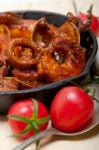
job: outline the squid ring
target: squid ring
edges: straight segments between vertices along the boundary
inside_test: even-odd
[[[41,52],[40,48],[35,45],[36,44],[31,41],[27,39],[23,38],[21,39],[16,39],[11,41],[13,42],[11,42],[7,53],[8,57],[8,59],[11,65],[14,67],[21,69],[28,69],[33,68],[33,66],[37,65],[39,63],[39,59],[41,54]]]
[[[84,69],[85,61],[85,54],[84,49],[80,46],[79,46],[76,44],[69,41],[64,40],[60,39],[56,40],[58,41],[55,41],[53,45],[54,49],[54,57],[56,61],[60,63],[61,67],[67,70],[70,74],[70,76],[78,74]]]

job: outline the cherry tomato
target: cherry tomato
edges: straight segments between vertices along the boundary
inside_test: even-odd
[[[48,123],[49,119],[48,112],[45,106],[40,102],[33,99],[34,100],[30,99],[25,99],[27,100],[20,101],[13,104],[10,109],[8,113],[8,122],[11,128],[15,135],[21,138],[21,139],[25,139],[30,137],[39,132],[42,131],[47,128]]]
[[[50,114],[53,126],[59,130],[65,132],[73,132],[78,130],[82,128],[91,118],[93,114],[94,108],[94,104],[91,96],[90,96],[81,89],[78,87],[70,86],[62,89],[58,92],[53,100],[50,110]]]
[[[99,36],[99,21],[97,17],[93,15],[92,18],[92,20],[91,27],[90,27],[92,31],[93,31],[96,36]],[[82,13],[80,12],[78,16],[85,24],[87,21],[87,14]]]

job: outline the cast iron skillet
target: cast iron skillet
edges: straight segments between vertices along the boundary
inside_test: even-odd
[[[92,64],[94,60],[97,49],[97,43],[96,38],[93,33],[89,30],[81,35],[81,45],[85,47],[87,50],[87,60],[85,68],[83,72],[79,75],[78,76],[66,79],[53,83],[37,88],[30,89],[17,91],[4,92],[0,92],[0,112],[1,114],[5,114],[8,112],[9,108],[14,102],[19,100],[24,99],[31,97],[35,98],[41,101],[48,107],[51,103],[51,101],[56,92],[63,87],[70,83],[71,80],[77,83],[79,83],[84,84],[89,77],[90,73],[90,69]],[[20,12],[16,12],[24,17],[22,18],[34,19],[38,19],[42,17],[45,17],[49,23],[51,23],[58,26],[62,24],[66,21],[67,17],[63,15],[55,13],[42,11],[18,11]]]

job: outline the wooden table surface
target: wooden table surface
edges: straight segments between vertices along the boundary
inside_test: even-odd
[[[55,136],[49,136],[45,138],[41,141],[41,146],[40,150],[75,150],[73,149],[80,150],[99,150],[99,126],[98,126],[89,132],[83,135],[77,136],[70,138],[71,137]],[[72,2],[71,0],[0,0],[0,11],[20,10],[28,10],[26,9],[33,10],[44,10],[62,13],[62,14],[66,14],[69,11],[74,11],[73,7]],[[10,137],[12,134],[11,130],[8,125],[7,120],[5,116],[0,116],[0,150],[10,150],[17,145],[20,144],[20,141],[19,141],[14,138]],[[78,10],[85,11],[87,10],[91,3],[94,3],[94,11],[93,11],[98,17],[99,15],[99,0],[86,0],[88,1],[80,0],[76,0]],[[31,146],[26,149],[28,150],[35,150],[35,144],[32,144]],[[97,92],[99,88],[97,85],[97,87],[95,86],[97,88]],[[97,93],[97,97],[99,97],[99,96],[98,92]],[[93,86],[95,85],[91,85]]]

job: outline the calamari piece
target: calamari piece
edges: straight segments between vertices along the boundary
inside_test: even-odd
[[[41,58],[39,64],[37,66],[39,77],[41,81],[48,83],[53,82],[64,79],[66,78],[75,76],[82,72],[84,68],[85,64],[85,53],[84,49],[76,44],[69,41],[68,41],[61,39],[62,40],[55,41],[53,44],[54,52],[53,50],[52,54],[50,53],[44,54]]]
[[[5,12],[7,13],[0,13],[0,24],[10,25],[15,24],[20,24],[21,20],[21,18],[18,14],[10,12]]]
[[[14,77],[0,77],[0,91],[12,91],[17,90],[18,84],[18,83],[15,79]]]
[[[37,71],[31,70],[25,70],[14,68],[12,72],[13,75],[17,78],[21,80],[27,81],[25,80],[32,81],[37,80],[38,79],[38,75]]]
[[[38,68],[38,72],[40,81],[43,81],[45,83],[50,83],[55,81],[60,80],[64,78],[62,75],[62,72],[60,64],[55,60],[53,56],[50,55],[52,54],[47,54],[46,56],[46,54],[42,56],[39,63],[37,67]]]
[[[69,76],[74,76],[80,73],[82,73],[80,72],[84,69],[85,63],[85,49],[78,45],[67,40],[67,41],[63,39],[60,39],[56,40],[53,44],[54,49],[54,53],[55,59],[58,60],[56,61],[60,63],[60,67],[62,68],[62,73],[65,74],[63,73],[68,72]]]
[[[36,24],[34,28],[33,35],[32,34],[32,39],[36,44],[37,42],[38,46],[43,47],[45,48],[49,46],[50,42],[52,41],[55,30],[54,28],[56,27],[49,25],[45,19],[46,18],[41,18]]]
[[[65,23],[59,27],[57,31],[56,30],[55,38],[57,38],[60,37],[58,38],[62,37],[66,40],[68,40],[79,45],[80,43],[80,35],[78,30],[76,26],[71,22],[67,22]]]
[[[34,42],[24,38],[19,38],[21,39],[16,39],[12,40],[12,42],[10,44],[8,51],[7,50],[8,59],[11,65],[14,67],[22,69],[28,69],[33,67],[37,64],[39,63],[39,59],[41,54],[41,51],[39,47],[37,47],[37,46]]]

